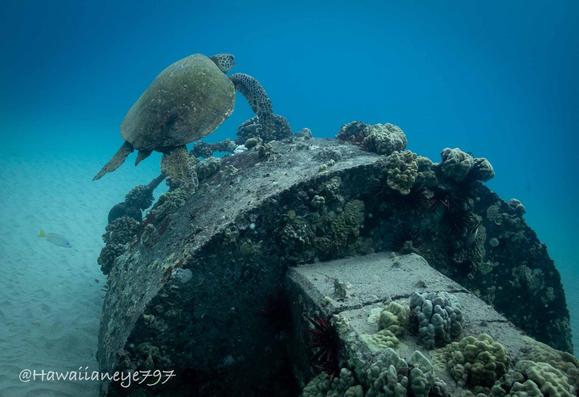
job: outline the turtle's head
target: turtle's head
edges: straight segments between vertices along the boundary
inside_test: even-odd
[[[235,59],[234,55],[225,53],[221,53],[223,54],[217,54],[210,57],[209,57],[218,67],[222,72],[226,73],[230,70],[235,66]]]

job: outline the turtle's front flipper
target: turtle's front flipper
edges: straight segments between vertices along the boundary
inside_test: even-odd
[[[236,73],[230,77],[235,87],[248,101],[257,116],[243,123],[238,129],[238,143],[244,143],[247,138],[253,137],[257,137],[266,142],[276,139],[283,139],[291,136],[291,129],[285,117],[274,114],[271,101],[262,85],[256,79],[249,75],[241,73]]]
[[[118,151],[115,154],[110,161],[105,164],[104,166],[97,174],[92,180],[97,180],[106,174],[115,170],[120,166],[121,166],[128,156],[134,149],[132,145],[125,141]]]
[[[273,112],[271,101],[262,85],[252,76],[242,73],[237,73],[230,76],[230,78],[236,88],[248,101],[252,109],[258,117],[261,124],[265,127],[271,124]]]
[[[186,189],[195,190],[198,184],[197,175],[195,169],[195,157],[190,156],[185,145],[165,151],[161,163],[161,168],[162,172],[168,179],[169,188],[172,190],[178,187],[183,187]]]

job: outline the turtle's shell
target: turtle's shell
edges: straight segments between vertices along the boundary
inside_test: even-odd
[[[160,150],[193,142],[211,133],[233,112],[235,90],[232,82],[207,56],[195,54],[175,62],[162,71],[129,110],[121,124],[121,136],[138,150]]]

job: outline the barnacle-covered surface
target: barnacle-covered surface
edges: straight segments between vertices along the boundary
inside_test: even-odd
[[[328,140],[316,140],[305,137],[265,143],[259,139],[247,150],[219,160],[209,158],[195,164],[200,185],[188,190],[177,187],[162,196],[142,221],[137,237],[114,253],[102,318],[98,357],[102,368],[138,368],[145,364],[180,370],[180,380],[189,387],[198,387],[198,395],[236,389],[258,396],[262,390],[285,384],[288,371],[283,335],[268,325],[263,313],[269,299],[281,290],[287,267],[383,251],[415,252],[425,257],[430,265],[479,295],[533,337],[564,350],[571,350],[568,315],[558,273],[543,246],[522,218],[522,205],[501,200],[481,183],[489,174],[490,163],[472,161],[470,175],[460,182],[446,175],[441,166],[421,156],[401,155],[412,159],[412,178],[395,178],[405,182],[403,192],[387,180],[406,167],[389,168],[387,157],[361,150],[354,145]],[[332,282],[332,296],[348,297],[348,285]],[[176,268],[192,271],[187,283],[175,275]],[[388,334],[376,340],[386,346],[393,340]],[[141,344],[147,343],[157,348],[142,354]],[[221,381],[212,384],[217,372]]]

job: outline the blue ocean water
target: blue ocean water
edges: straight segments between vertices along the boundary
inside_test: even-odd
[[[93,187],[90,179],[120,144],[119,125],[126,111],[159,71],[174,61],[195,52],[210,54],[229,51],[237,56],[236,72],[247,72],[260,80],[270,94],[276,112],[286,116],[295,131],[308,126],[317,137],[333,137],[341,125],[352,120],[396,123],[407,133],[410,148],[437,161],[443,147],[459,147],[491,161],[498,176],[488,184],[504,198],[517,197],[527,206],[527,221],[547,245],[562,276],[575,332],[574,345],[579,347],[579,252],[577,248],[579,223],[579,185],[577,181],[579,135],[579,2],[572,0],[549,2],[524,0],[472,2],[450,1],[299,1],[285,2],[259,1],[85,1],[63,0],[52,1],[0,0],[0,156],[4,174],[0,211],[4,220],[37,228],[33,207],[28,218],[9,211],[7,190],[18,180],[22,196],[35,196],[40,179],[49,187],[35,203],[50,205],[53,220],[66,215],[73,194],[94,194],[95,202],[76,215],[77,222],[95,230],[91,247],[95,246],[104,227],[107,210],[134,184],[146,182],[158,171],[158,158],[149,159],[136,170],[128,164]],[[233,115],[209,140],[234,137],[236,126],[252,114],[246,103],[240,97]],[[41,176],[58,164],[74,173],[66,189],[50,191],[51,178]],[[19,241],[3,238],[0,247],[2,255],[11,253]],[[15,234],[10,223],[2,223],[2,236]],[[25,174],[19,171],[28,163],[39,166]],[[17,265],[5,261],[0,267]]]

